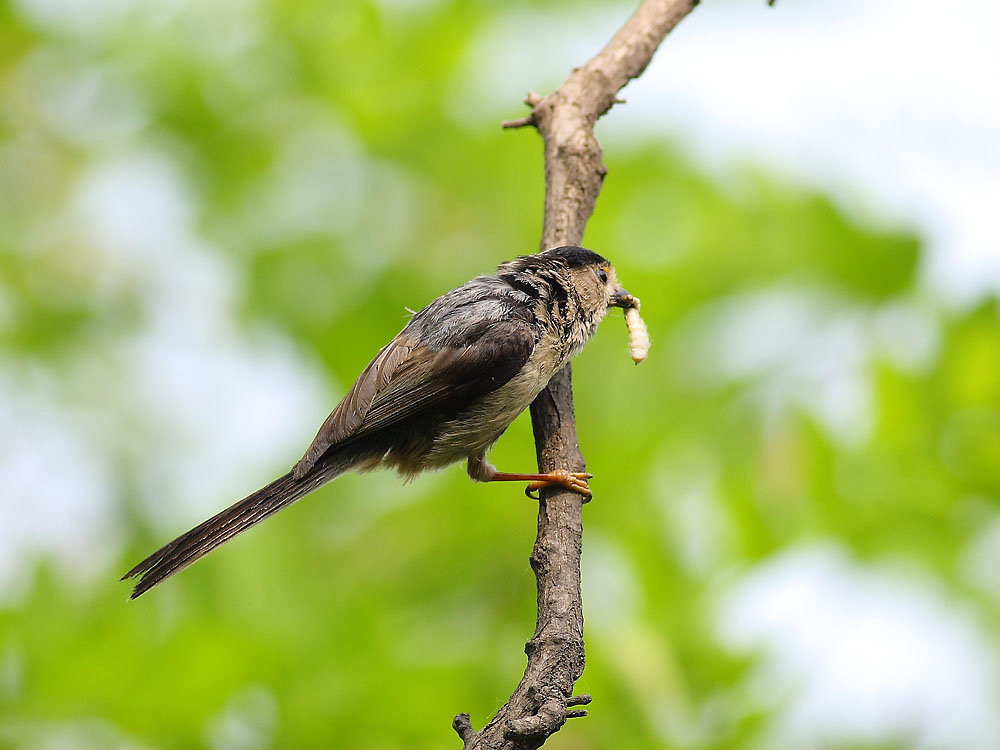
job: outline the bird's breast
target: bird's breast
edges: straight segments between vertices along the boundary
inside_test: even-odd
[[[515,376],[502,386],[478,399],[442,425],[428,456],[428,466],[442,466],[485,451],[496,441],[519,414],[526,409],[568,358],[568,353],[557,335],[545,335],[537,342],[531,355]]]

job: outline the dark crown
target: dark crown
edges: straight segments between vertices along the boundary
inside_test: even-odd
[[[545,251],[540,255],[546,255],[563,259],[569,267],[580,267],[590,265],[608,265],[608,261],[597,253],[578,246],[563,246]]]
[[[531,255],[521,256],[498,267],[498,274],[502,277],[512,272],[537,272],[545,270],[554,270],[559,267],[568,268],[576,268],[594,265],[610,265],[608,261],[598,254],[584,248],[576,246],[562,246]]]

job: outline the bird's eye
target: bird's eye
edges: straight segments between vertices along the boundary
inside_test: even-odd
[[[608,279],[608,273],[603,269],[598,269],[598,275],[602,282],[603,283],[607,283]]]

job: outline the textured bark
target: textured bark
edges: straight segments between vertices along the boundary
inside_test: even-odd
[[[522,750],[539,747],[570,718],[586,715],[586,711],[572,708],[590,702],[590,695],[573,696],[572,689],[585,667],[580,571],[583,497],[565,490],[546,490],[541,493],[536,542],[530,560],[537,579],[537,622],[534,634],[524,647],[529,660],[524,675],[508,701],[481,731],[474,731],[467,713],[456,716],[453,723],[467,750]],[[581,245],[585,226],[594,208],[606,170],[593,128],[598,118],[612,107],[621,88],[644,71],[661,41],[697,4],[698,0],[646,0],[604,48],[582,68],[576,68],[558,90],[544,98],[530,93],[525,101],[533,110],[528,117],[504,123],[504,127],[536,126],[544,142],[546,189],[542,250],[560,245]],[[530,408],[540,472],[562,469],[585,471],[585,463],[577,441],[571,383],[571,370],[569,366],[556,375]]]

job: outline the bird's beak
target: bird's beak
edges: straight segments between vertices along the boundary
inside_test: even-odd
[[[620,287],[612,294],[609,304],[612,307],[619,307],[625,309],[636,307],[637,303],[636,299],[628,292],[624,288]]]

